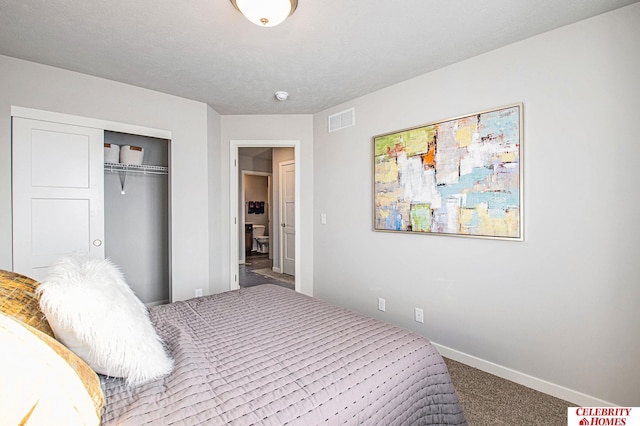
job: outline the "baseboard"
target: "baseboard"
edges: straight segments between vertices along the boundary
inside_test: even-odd
[[[433,342],[432,343],[442,356],[462,363],[494,375],[544,393],[556,397],[583,407],[614,407],[618,405],[547,381],[529,375],[467,354]]]
[[[276,273],[282,273],[281,268],[277,267],[272,267],[272,271]]]
[[[154,302],[145,303],[146,308],[147,307],[151,307],[161,305],[170,303],[169,302],[168,298],[167,300],[156,301]]]

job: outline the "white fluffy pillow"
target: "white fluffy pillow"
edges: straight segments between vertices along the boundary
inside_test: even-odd
[[[108,260],[91,258],[87,255],[62,258],[50,268],[48,275],[38,288],[41,307],[57,338],[86,362],[98,373],[114,377],[125,377],[129,385],[137,385],[168,375],[173,370],[173,360],[166,354],[162,343],[150,321],[146,307],[134,294],[115,265]]]

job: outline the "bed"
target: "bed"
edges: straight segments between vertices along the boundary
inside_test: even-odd
[[[175,361],[174,371],[165,378],[131,389],[120,379],[101,377],[106,402],[102,418],[103,425],[177,424],[300,425],[462,425],[466,422],[443,359],[426,339],[392,325],[274,285],[262,285],[150,308],[151,320]]]
[[[0,338],[2,346],[0,368],[0,412],[9,424],[200,425],[467,425],[443,358],[425,338],[396,326],[275,285],[263,285],[147,308],[135,296],[116,267],[104,259],[74,258],[50,268],[64,273],[40,283],[15,273],[0,270]],[[91,349],[88,353],[65,334],[70,331]],[[103,374],[108,363],[115,373]]]

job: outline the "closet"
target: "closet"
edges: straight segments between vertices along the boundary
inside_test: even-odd
[[[88,253],[95,257],[108,257],[122,269],[129,284],[138,297],[147,305],[165,303],[171,300],[170,281],[169,162],[170,132],[51,113],[17,108],[28,117],[12,115],[13,270],[39,280],[45,278],[47,269],[57,258],[77,252]],[[142,165],[129,166],[117,163],[104,163],[105,144],[134,146],[144,149]],[[167,136],[167,139],[132,134],[139,130],[141,134]],[[104,130],[114,127],[121,131]]]
[[[147,304],[167,303],[170,299],[169,266],[169,208],[168,163],[169,141],[150,137],[105,131],[104,136],[104,145],[135,146],[143,149],[143,166],[139,167],[105,163],[104,172],[104,204],[105,256],[110,259],[122,269],[129,284],[140,299]]]

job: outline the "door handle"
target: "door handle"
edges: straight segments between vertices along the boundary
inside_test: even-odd
[[[284,227],[286,226],[285,223],[281,223],[281,227],[285,228]]]
[[[102,240],[98,239],[96,239],[93,241],[93,245],[96,247],[100,247],[102,244]]]

